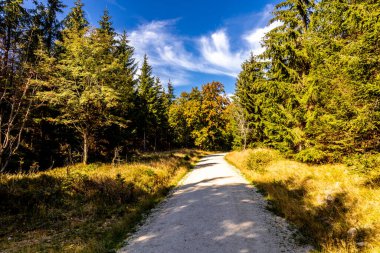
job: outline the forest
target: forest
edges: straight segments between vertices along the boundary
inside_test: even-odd
[[[268,208],[290,221],[317,246],[318,252],[379,252],[380,226],[379,197],[380,173],[380,2],[375,0],[346,1],[336,0],[286,0],[274,6],[272,22],[278,25],[266,34],[262,41],[265,51],[259,55],[253,55],[243,63],[241,71],[237,79],[232,111],[234,146],[245,150],[227,154],[226,159],[241,170],[245,177],[263,192],[270,204]]]
[[[245,177],[263,192],[271,210],[294,224],[320,252],[379,252],[379,245],[380,147],[380,2],[376,0],[285,0],[274,6],[270,23],[277,25],[262,38],[263,53],[250,56],[241,66],[233,96],[227,96],[222,83],[210,80],[176,96],[173,83],[156,77],[148,55],[138,60],[127,31],[118,34],[114,29],[110,13],[106,9],[96,26],[90,25],[81,0],[77,0],[69,11],[61,0],[33,1],[34,8],[25,8],[23,0],[0,0],[0,224],[0,251],[15,252],[25,249],[29,252],[110,252],[119,246],[146,212],[159,203],[204,154],[233,150],[225,159],[242,171]],[[62,19],[58,18],[67,10],[68,14]]]
[[[301,1],[296,3],[285,1],[276,6],[271,22],[281,24],[265,35],[262,42],[265,52],[260,55],[252,55],[242,66],[242,70],[237,79],[235,95],[231,104],[220,82],[211,82],[175,98],[173,84],[163,85],[159,77],[153,76],[147,55],[139,68],[126,32],[118,34],[114,31],[109,13],[105,11],[97,27],[90,27],[83,10],[83,4],[78,0],[64,20],[58,20],[57,16],[65,7],[61,2],[51,0],[46,5],[36,2],[34,9],[26,10],[20,1],[1,1],[1,109],[0,162],[2,170],[26,170],[45,169],[78,162],[122,160],[135,150],[167,150],[177,147],[196,147],[209,150],[225,150],[231,147],[243,148],[263,145],[280,150],[304,162],[319,163],[343,161],[344,156],[379,152],[380,143],[379,12],[377,1],[342,2],[336,1]]]
[[[63,21],[56,19],[65,7],[60,0],[49,0],[46,4],[35,2],[35,9],[26,9],[22,6],[23,1],[0,1],[0,50],[1,54],[0,123],[0,163],[1,171],[35,171],[77,163],[124,161],[136,151],[159,151],[182,147],[210,149],[225,149],[229,147],[225,118],[221,117],[229,103],[222,84],[218,82],[213,82],[203,85],[201,90],[195,87],[191,93],[185,92],[176,100],[173,86],[170,81],[167,85],[163,85],[159,77],[153,76],[148,56],[144,58],[140,69],[134,55],[134,49],[129,44],[127,33],[117,34],[112,26],[110,14],[105,10],[97,27],[91,27],[86,18],[81,1],[77,1]]]
[[[252,55],[242,66],[242,70],[237,80],[235,97],[236,109],[242,116],[236,133],[235,146],[254,146],[261,145],[277,149],[292,156],[301,161],[311,163],[342,162],[345,156],[378,153],[380,146],[380,22],[380,3],[374,0],[362,1],[311,1],[307,0],[297,1],[288,0],[276,5],[271,22],[278,22],[278,26],[266,34],[262,42],[266,52],[260,55]]]

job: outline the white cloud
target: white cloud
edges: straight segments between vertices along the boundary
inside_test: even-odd
[[[119,8],[120,10],[125,11],[126,9],[126,8],[118,3],[117,0],[107,0],[107,2]]]
[[[260,54],[265,50],[262,46],[261,43],[262,39],[265,35],[267,33],[273,29],[281,25],[281,22],[277,21],[276,21],[271,24],[262,28],[257,28],[250,31],[244,35],[243,34],[243,38],[249,45],[253,54]]]
[[[212,39],[209,43],[206,37],[191,39],[189,42],[197,46],[199,41],[205,42],[200,49],[201,53],[197,52],[191,52],[185,48],[185,39],[175,35],[170,32],[171,27],[175,24],[176,20],[167,20],[165,21],[154,21],[150,23],[139,26],[136,30],[132,31],[129,37],[132,45],[135,49],[137,59],[143,59],[144,54],[147,54],[150,62],[154,68],[154,72],[163,79],[171,74],[171,79],[175,85],[185,85],[190,84],[189,76],[185,71],[213,74],[227,75],[235,77],[243,59],[240,56],[229,53],[228,39],[225,34],[216,33],[211,35]],[[231,61],[234,65],[230,65]],[[220,36],[224,37],[221,40]]]
[[[214,33],[209,37],[204,36],[200,40],[200,49],[202,57],[209,63],[222,71],[227,75],[236,77],[236,76],[240,69],[241,64],[244,60],[246,56],[244,52],[233,52],[231,51],[229,39],[225,31],[221,30]]]
[[[156,73],[158,73],[162,83],[166,88],[166,86],[169,80],[176,86],[179,86],[191,84],[191,81],[189,73],[184,70],[180,69],[175,69],[168,67],[163,66],[161,67],[157,67],[156,69]],[[192,84],[195,85],[197,84]]]
[[[170,33],[171,27],[175,24],[176,20],[166,20],[164,21],[154,21],[150,23],[139,26],[136,30],[132,31],[129,37],[132,45],[135,49],[137,59],[142,60],[144,55],[147,54],[150,63],[153,67],[154,72],[164,80],[161,81],[166,82],[170,77],[175,85],[184,85],[189,84],[188,76],[183,70],[199,71],[200,70],[195,63],[193,57],[185,48],[183,39]]]
[[[167,82],[170,77],[174,85],[190,85],[191,72],[222,75],[236,77],[240,71],[242,62],[248,58],[251,52],[255,54],[260,54],[264,50],[260,43],[263,35],[280,24],[277,22],[267,26],[255,28],[244,32],[237,38],[231,38],[227,32],[227,29],[220,29],[210,34],[192,38],[186,38],[179,36],[172,32],[177,20],[163,20],[159,21],[154,21],[141,25],[131,32],[129,37],[132,45],[135,49],[137,59],[141,61],[145,53],[148,55],[149,61],[153,68],[154,74],[160,77],[163,83]],[[261,15],[263,19],[269,19],[268,11],[265,9]],[[194,49],[189,51],[189,46]],[[235,43],[231,47],[231,41]]]

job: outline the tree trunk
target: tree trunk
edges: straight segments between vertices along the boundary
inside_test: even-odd
[[[246,150],[247,138],[246,134],[245,133],[243,139],[244,137],[244,143],[243,150]]]
[[[144,129],[143,143],[143,148],[145,152],[146,150],[146,134]]]
[[[88,135],[87,131],[84,131],[83,134],[83,164],[86,165],[88,161]]]

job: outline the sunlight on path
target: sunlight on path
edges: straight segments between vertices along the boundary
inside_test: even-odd
[[[132,238],[127,241],[128,245],[118,252],[164,253],[171,252],[201,252],[208,253],[215,252],[221,253],[226,252],[277,252],[307,252],[310,247],[297,245],[292,235],[293,233],[283,219],[275,216],[265,209],[266,204],[261,195],[240,176],[224,159],[224,154],[206,156],[188,176],[181,185],[166,202],[162,204]]]

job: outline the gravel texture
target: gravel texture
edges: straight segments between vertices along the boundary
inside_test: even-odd
[[[137,232],[126,241],[126,245],[118,252],[139,253],[165,253],[176,252],[185,253],[189,252],[204,253],[230,253],[261,252],[265,253],[290,252],[309,252],[312,248],[306,245],[298,245],[294,237],[294,232],[282,217],[277,217],[266,209],[267,204],[262,195],[241,176],[238,171],[224,160],[224,154],[217,154],[205,157],[198,164],[172,193],[167,200],[160,204],[147,219]]]

